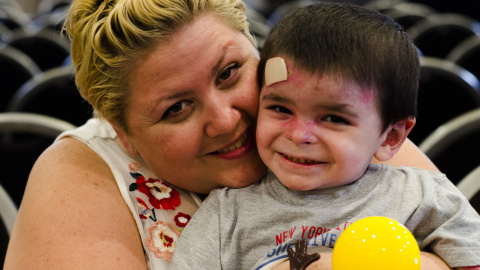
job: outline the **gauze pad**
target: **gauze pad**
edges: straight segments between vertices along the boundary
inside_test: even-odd
[[[283,58],[279,57],[275,57],[267,60],[265,68],[265,81],[267,86],[271,85],[271,84],[283,81],[286,81],[288,76],[286,64]]]

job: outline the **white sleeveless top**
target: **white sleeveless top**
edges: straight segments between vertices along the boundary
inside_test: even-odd
[[[201,202],[196,194],[178,188],[158,178],[146,165],[139,155],[135,156],[125,151],[115,142],[116,134],[112,127],[105,121],[94,118],[79,128],[62,133],[57,139],[58,140],[67,136],[73,137],[85,143],[99,155],[109,166],[116,180],[120,192],[125,202],[129,208],[136,222],[143,246],[148,269],[154,269],[158,270],[167,269],[181,232],[198,208]]]

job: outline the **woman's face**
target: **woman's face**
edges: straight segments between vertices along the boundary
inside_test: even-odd
[[[258,88],[256,82],[256,68],[258,61],[258,53],[242,33],[229,27],[215,16],[208,14],[198,18],[173,36],[168,42],[160,44],[155,51],[137,64],[130,75],[129,80],[132,93],[127,113],[127,119],[130,131],[128,142],[133,145],[144,160],[159,177],[179,187],[199,193],[208,193],[211,189],[223,186],[242,187],[258,181],[265,172],[265,168],[258,155],[255,143],[255,122],[258,109]],[[127,138],[120,132],[120,137]]]

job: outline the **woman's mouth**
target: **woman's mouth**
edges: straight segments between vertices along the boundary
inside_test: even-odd
[[[309,164],[307,165],[316,164],[321,164],[324,162],[321,162],[313,160],[298,158],[289,156],[282,153],[279,154],[281,155],[287,159],[293,162],[303,164]]]
[[[254,133],[254,129],[248,129],[240,138],[230,145],[226,147],[211,153],[215,157],[223,159],[228,160],[238,159],[246,155],[251,152],[255,145],[254,138],[255,138]]]
[[[233,145],[227,148],[222,149],[215,152],[216,153],[225,153],[230,152],[234,150],[239,148],[240,147],[247,141],[248,137],[248,136],[247,132],[245,132],[242,138],[239,140]]]

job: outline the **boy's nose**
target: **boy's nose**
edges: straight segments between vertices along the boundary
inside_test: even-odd
[[[302,145],[313,144],[318,142],[318,139],[314,132],[314,130],[315,126],[313,122],[306,122],[302,123],[299,123],[292,128],[288,133],[287,131],[287,138],[293,142],[298,145]]]

